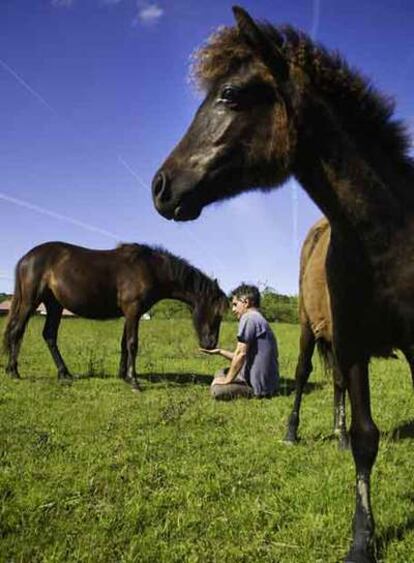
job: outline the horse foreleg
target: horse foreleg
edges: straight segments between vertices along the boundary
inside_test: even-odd
[[[61,319],[63,308],[56,300],[48,300],[45,304],[47,315],[42,335],[48,347],[58,371],[58,380],[72,380],[72,377],[61,355],[57,345],[57,334]]]
[[[333,375],[334,397],[334,433],[338,438],[338,445],[339,449],[349,449],[349,440],[346,428],[346,410],[345,405],[346,391],[341,373],[338,367],[335,359],[333,359]]]
[[[119,378],[123,379],[125,380],[127,376],[127,363],[128,359],[127,354],[128,354],[127,350],[126,339],[126,326],[124,326],[123,331],[121,342],[121,351],[119,369],[118,374]]]
[[[300,345],[300,351],[295,373],[295,398],[293,408],[289,417],[287,430],[284,441],[290,445],[298,441],[297,432],[300,420],[300,409],[304,387],[308,380],[312,369],[312,363],[311,361],[315,345],[315,337],[308,323],[301,326]]]
[[[125,381],[131,384],[132,388],[135,390],[140,390],[137,378],[136,369],[136,358],[138,350],[138,338],[139,316],[135,314],[130,316],[126,316],[125,324],[127,359],[127,368]]]
[[[347,380],[350,398],[352,418],[350,432],[352,451],[356,469],[356,501],[353,522],[353,541],[349,552],[345,559],[345,563],[375,563],[374,550],[374,519],[371,506],[370,493],[370,474],[378,452],[379,432],[371,416],[368,371],[368,362],[365,361],[354,365],[346,372],[342,370]]]

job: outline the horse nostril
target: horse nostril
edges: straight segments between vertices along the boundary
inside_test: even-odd
[[[153,195],[158,201],[164,202],[169,199],[170,193],[168,187],[169,184],[167,176],[164,172],[160,171],[155,177],[153,181],[152,187]]]

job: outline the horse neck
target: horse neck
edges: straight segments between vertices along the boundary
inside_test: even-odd
[[[177,300],[182,302],[188,305],[192,308],[195,306],[197,299],[196,295],[178,285],[170,285],[168,298]]]
[[[180,301],[188,305],[193,309],[199,297],[198,295],[181,280],[170,274],[166,276],[164,272],[163,274],[158,276],[158,283],[160,298],[163,299],[172,299]]]
[[[359,238],[364,241],[367,254],[377,255],[386,253],[389,249],[390,236],[402,227],[408,209],[385,179],[380,166],[375,166],[357,149],[357,145],[335,119],[334,115],[320,102],[308,108],[303,117],[303,128],[299,135],[297,158],[294,172],[296,177],[333,225],[342,226],[357,233]],[[407,178],[396,176],[393,181],[407,184]]]

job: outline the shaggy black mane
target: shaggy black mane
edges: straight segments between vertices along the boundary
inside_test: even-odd
[[[266,22],[261,24],[256,22],[269,41],[276,44],[285,57],[291,73],[302,72],[309,83],[310,95],[321,96],[334,110],[343,130],[348,132],[360,150],[369,161],[387,167],[387,161],[392,168],[398,167],[403,174],[407,174],[414,181],[414,162],[409,153],[411,146],[408,131],[402,122],[393,118],[394,110],[394,101],[383,95],[358,71],[350,67],[337,51],[331,52],[302,32],[288,25],[276,27]],[[219,27],[192,57],[191,77],[201,90],[208,90],[218,81],[255,58],[250,46],[246,44],[237,27]],[[406,186],[395,190],[406,191]]]
[[[284,26],[277,28],[263,23],[262,28],[272,41],[282,44],[281,48],[290,64],[300,67],[306,74],[317,91],[323,94],[325,98],[337,109],[336,114],[341,120],[342,125],[352,136],[360,139],[364,149],[367,144],[379,146],[393,159],[401,159],[414,170],[414,164],[408,153],[411,147],[410,139],[406,126],[401,122],[393,118],[395,103],[393,99],[382,94],[371,84],[370,80],[355,69],[351,68],[337,51],[330,52],[322,45],[313,41],[304,33],[289,26]]]
[[[186,260],[173,254],[167,250],[160,246],[152,246],[144,244],[132,243],[124,243],[116,247],[133,262],[143,257],[148,257],[161,258],[157,264],[159,267],[168,268],[171,277],[194,294],[200,294],[205,298],[219,299],[227,300],[225,295],[218,286],[216,281],[209,277],[200,270],[192,265]]]

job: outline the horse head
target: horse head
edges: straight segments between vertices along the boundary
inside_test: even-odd
[[[291,91],[294,85],[289,79],[289,66],[281,47],[283,39],[275,28],[262,24],[257,24],[242,8],[234,7],[237,27],[221,28],[195,56],[193,74],[206,95],[185,135],[165,161],[154,177],[152,187],[154,206],[165,218],[183,221],[196,219],[205,206],[215,201],[231,197],[243,191],[260,187],[264,188],[282,184],[291,172],[296,136],[292,122]]]
[[[217,346],[221,321],[224,314],[228,307],[228,300],[225,294],[219,287],[215,279],[213,291],[206,295],[200,295],[194,304],[192,317],[194,326],[198,336],[200,347],[208,349],[212,349]]]

